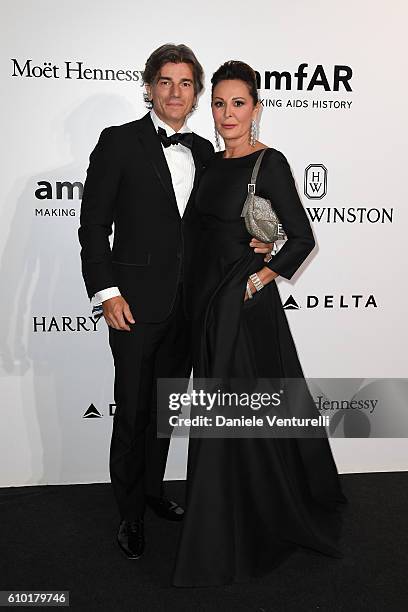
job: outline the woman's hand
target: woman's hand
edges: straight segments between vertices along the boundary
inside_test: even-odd
[[[250,243],[249,244],[251,248],[253,248],[255,253],[264,253],[265,255],[264,261],[268,263],[271,259],[271,253],[273,249],[274,245],[274,243],[265,243],[260,241],[255,238],[252,238]]]
[[[258,276],[263,285],[265,286],[277,277],[279,275],[268,267],[265,267],[260,270],[257,273]],[[250,291],[254,295],[257,291],[251,279],[248,279],[248,283]],[[250,299],[248,295],[247,291],[245,291],[244,302]]]

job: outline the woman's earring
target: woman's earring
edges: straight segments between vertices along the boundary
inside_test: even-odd
[[[251,123],[250,134],[250,146],[254,147],[256,143],[258,136],[258,125],[255,120],[256,119],[252,119]]]
[[[214,123],[215,142],[216,144],[217,151],[220,151],[221,148],[220,143],[219,134],[215,125]]]

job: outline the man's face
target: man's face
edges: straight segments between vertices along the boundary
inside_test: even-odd
[[[150,85],[146,85],[146,92],[153,104],[153,108],[160,119],[172,127],[176,130],[181,128],[187,116],[191,111],[196,99],[194,89],[193,70],[191,64],[187,63],[178,63],[168,62],[162,66],[158,74],[154,83]]]

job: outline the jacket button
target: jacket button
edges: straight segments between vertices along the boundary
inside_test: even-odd
[[[177,259],[181,259],[181,252],[177,252]]]

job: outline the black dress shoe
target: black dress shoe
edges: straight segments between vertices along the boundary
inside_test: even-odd
[[[159,517],[164,518],[168,520],[175,521],[182,521],[184,513],[184,509],[179,505],[175,502],[167,499],[163,497],[161,498],[150,496],[146,496],[146,501],[147,503]]]
[[[144,537],[144,523],[142,518],[131,520],[122,520],[120,524],[117,539],[119,546],[128,559],[136,559],[140,558],[144,551],[145,542]]]

